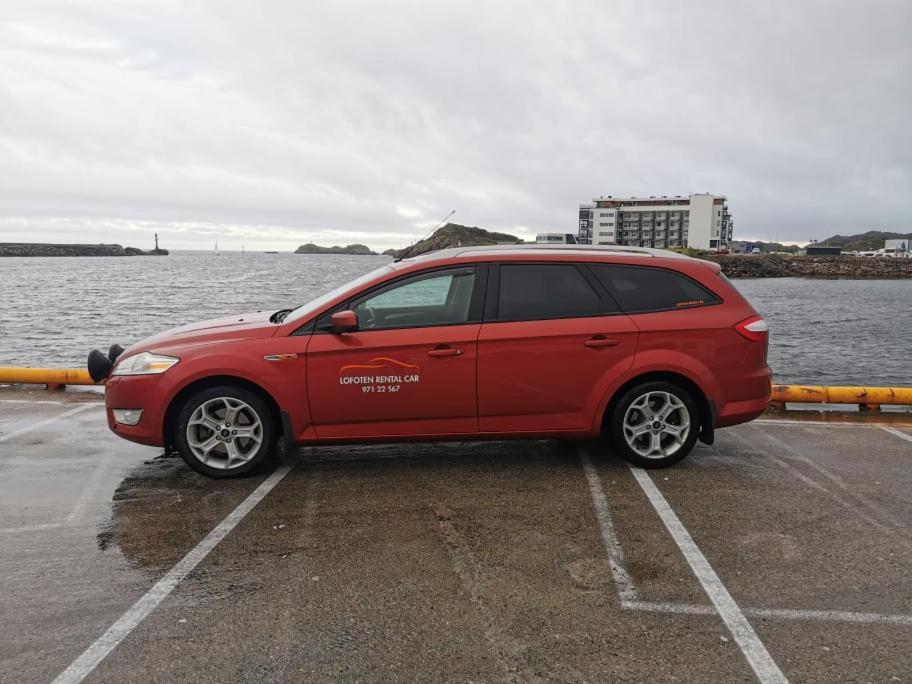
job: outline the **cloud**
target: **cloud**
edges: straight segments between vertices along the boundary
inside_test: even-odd
[[[413,207],[397,206],[396,211],[399,216],[409,219],[417,219],[422,217],[423,213],[420,209]]]
[[[256,248],[289,248],[306,241],[364,242],[380,249],[414,241],[455,207],[455,221],[530,236],[539,231],[576,229],[576,204],[602,194],[658,195],[710,191],[728,195],[738,237],[808,238],[875,228],[911,231],[912,147],[906,116],[912,102],[912,50],[907,46],[912,7],[908,2],[698,3],[571,2],[532,6],[509,2],[412,3],[406,2],[117,3],[32,1],[0,12],[0,240],[147,241],[156,229],[171,247],[209,247],[214,233]]]

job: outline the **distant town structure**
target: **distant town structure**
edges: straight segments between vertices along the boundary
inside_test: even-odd
[[[854,252],[855,255],[865,257],[907,258],[912,258],[912,238],[903,238],[899,239],[886,239],[884,242],[884,247],[876,250],[863,250]]]
[[[558,233],[539,233],[536,235],[535,242],[542,244],[577,244],[577,236],[570,233]]]
[[[884,252],[892,256],[906,256],[912,253],[912,239],[906,238],[901,239],[885,239]]]
[[[707,193],[684,196],[668,196],[641,198],[629,198],[601,197],[580,205],[578,240],[580,244],[637,246],[658,248],[687,247],[708,250],[728,249],[733,236],[733,220],[728,210],[726,197]]]

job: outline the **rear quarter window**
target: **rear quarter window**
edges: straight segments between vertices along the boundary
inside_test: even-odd
[[[685,309],[695,307],[716,304],[721,301],[719,297],[695,281],[677,272],[657,267],[637,267],[608,264],[590,264],[591,269],[598,279],[617,301],[623,311],[628,314]]]

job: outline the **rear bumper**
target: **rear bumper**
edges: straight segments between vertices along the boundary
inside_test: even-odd
[[[748,422],[760,416],[765,413],[769,405],[769,395],[764,399],[758,399],[745,401],[733,402],[727,403],[722,413],[717,416],[716,423],[716,427],[721,428]]]
[[[737,395],[725,403],[716,418],[716,427],[726,427],[743,423],[750,421],[765,413],[770,403],[771,383],[771,373],[769,368],[765,367],[745,377],[737,383]]]
[[[164,415],[166,407],[159,376],[121,376],[109,378],[105,388],[105,400],[107,420],[109,429],[122,438],[145,445],[159,447],[164,445],[163,432]],[[113,409],[142,409],[143,413],[139,423],[134,426],[119,424],[114,420]]]

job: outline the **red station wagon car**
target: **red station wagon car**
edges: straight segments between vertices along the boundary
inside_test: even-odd
[[[448,249],[392,263],[295,309],[231,317],[182,327],[146,339],[123,351],[115,345],[107,356],[96,350],[90,354],[90,370],[99,378],[107,376],[106,400],[109,429],[130,441],[176,449],[193,469],[213,477],[240,475],[272,460],[280,436],[293,445],[380,441],[606,437],[604,443],[632,463],[644,467],[668,467],[688,455],[697,439],[712,444],[715,428],[746,422],[762,414],[769,402],[770,374],[767,364],[768,326],[712,263],[660,250],[574,246],[530,245]]]

